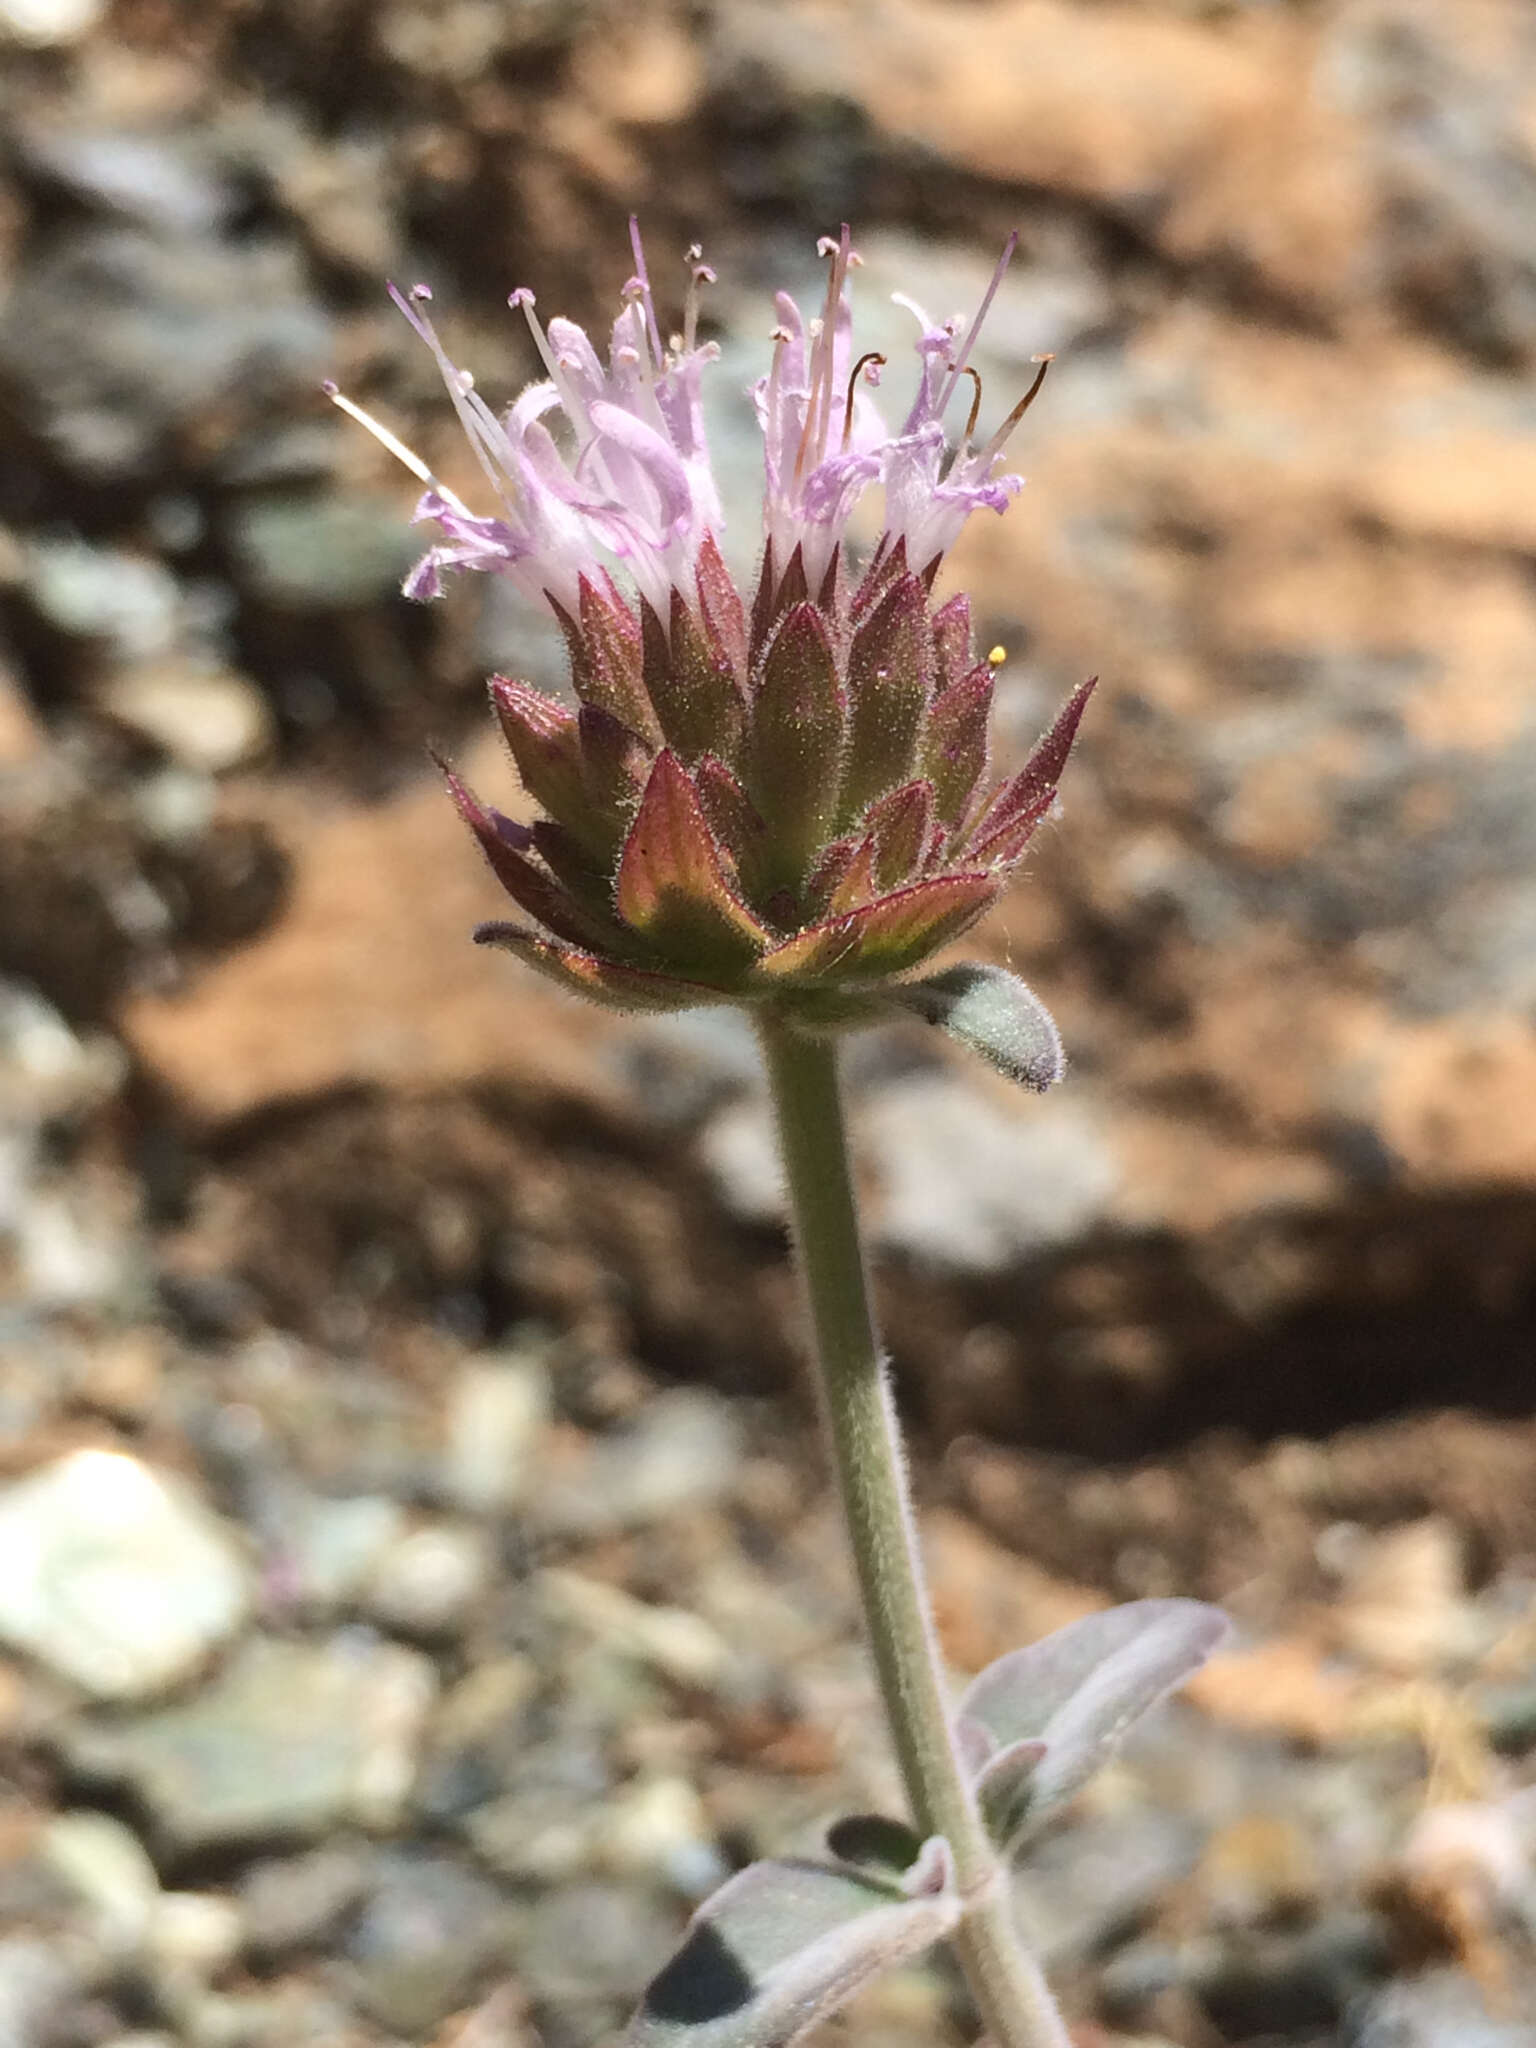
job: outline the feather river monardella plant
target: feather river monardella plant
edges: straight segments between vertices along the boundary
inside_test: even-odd
[[[411,597],[436,598],[455,569],[497,574],[553,612],[569,649],[574,706],[506,676],[491,681],[493,707],[536,819],[513,821],[446,771],[453,799],[519,916],[476,931],[581,996],[627,1011],[735,1004],[756,1022],[773,1098],[828,1430],[875,1662],[914,1824],[860,1817],[835,1825],[824,1857],[753,1863],[698,1909],[682,1948],[651,1985],[629,2034],[631,2048],[780,2048],[846,2001],[871,1975],[947,1935],[997,2048],[1067,2048],[1067,2031],[1008,1910],[1006,1864],[1116,1746],[1131,1722],[1195,1670],[1225,1632],[1220,1614],[1191,1600],[1146,1601],[1106,1611],[997,1662],[951,1703],[932,1630],[886,1373],[870,1310],[836,1067],[838,1035],[906,1010],[941,1026],[1012,1078],[1042,1089],[1063,1071],[1056,1027],[1031,991],[1002,969],[973,964],[921,971],[995,903],[1052,805],[1092,684],[1075,691],[1020,770],[998,777],[988,740],[995,671],[975,653],[968,599],[934,596],[943,559],[974,511],[1003,512],[1022,483],[999,464],[1046,368],[986,439],[972,351],[1014,247],[1011,239],[974,317],[932,321],[914,302],[916,375],[902,422],[888,425],[872,396],[886,358],[854,351],[849,230],[821,245],[829,278],[816,318],[781,293],[767,368],[752,393],[764,446],[763,547],[754,586],[742,591],[727,568],[701,402],[704,373],[719,351],[697,335],[699,287],[713,276],[693,250],[682,331],[664,344],[640,238],[631,224],[634,266],[604,361],[582,328],[558,317],[541,326],[529,291],[513,292],[547,374],[497,413],[443,348],[423,285],[393,297],[436,361],[488,486],[475,510],[351,400],[333,392],[425,485],[416,516],[439,531],[404,586]],[[849,522],[869,491],[882,494],[881,524],[859,560]]]

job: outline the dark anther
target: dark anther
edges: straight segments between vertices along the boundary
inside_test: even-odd
[[[861,374],[871,364],[883,366],[887,363],[887,356],[877,351],[868,351],[855,363],[848,379],[842,437],[842,446],[846,449],[851,436],[856,387]]]
[[[967,365],[962,374],[973,380],[974,394],[962,439],[962,446],[969,446],[978,421],[982,400],[982,380],[980,374],[973,366]]]

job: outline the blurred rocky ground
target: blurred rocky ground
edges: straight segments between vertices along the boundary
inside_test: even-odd
[[[868,346],[903,347],[897,289],[943,311],[973,303],[1010,225],[1023,241],[986,336],[984,418],[1002,417],[1043,349],[1058,360],[1016,446],[1030,486],[1005,522],[974,523],[953,567],[1000,647],[1006,741],[1022,749],[1083,673],[1103,676],[1058,823],[980,946],[1024,971],[1058,1012],[1074,1065],[1055,1096],[1025,1103],[916,1035],[861,1040],[850,1058],[860,1145],[948,1652],[962,1671],[1104,1599],[1187,1589],[1229,1604],[1241,1642],[1023,1874],[1022,1899],[1079,2021],[1078,2047],[1530,2048],[1536,2041],[1536,1422],[1536,18],[1523,0],[776,0],[629,8],[601,0],[0,0],[0,1649],[0,2048],[579,2048],[611,2031],[697,1899],[742,1859],[803,1841],[834,1811],[892,1801],[792,1332],[774,1165],[745,1035],[708,1013],[657,1027],[589,1017],[466,942],[497,900],[434,783],[429,741],[511,790],[485,731],[483,674],[498,664],[558,686],[559,652],[540,622],[468,583],[431,609],[399,600],[411,487],[321,396],[330,374],[473,490],[435,371],[381,295],[383,277],[425,278],[483,389],[512,392],[533,370],[505,292],[604,323],[629,265],[622,223],[637,208],[659,278],[697,236],[718,268],[715,438],[739,558],[754,545],[755,431],[740,393],[760,364],[774,284],[815,291],[817,233],[854,220]],[[937,1966],[882,1986],[837,2031],[894,2045],[964,2037],[964,1996]]]

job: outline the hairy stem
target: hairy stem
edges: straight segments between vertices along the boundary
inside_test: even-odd
[[[1069,2048],[1069,2037],[1037,1965],[1018,1943],[1009,1915],[1006,1883],[956,1753],[940,1658],[920,1566],[897,1422],[873,1320],[847,1148],[834,1041],[804,1034],[781,1018],[763,1016],[760,1033],[777,1120],[828,1428],[878,1678],[907,1794],[920,1831],[947,1837],[967,1910],[954,1939],[980,2012],[997,2048]]]

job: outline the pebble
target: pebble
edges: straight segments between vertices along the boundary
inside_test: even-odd
[[[873,1093],[862,1116],[862,1136],[881,1189],[874,1213],[874,1232],[884,1245],[928,1264],[963,1272],[995,1273],[1046,1247],[1079,1239],[1105,1214],[1121,1183],[1121,1168],[1099,1118],[1081,1101],[1030,1103],[1011,1112],[975,1082],[947,1074],[919,1074]]]
[[[1345,1580],[1333,1611],[1341,1645],[1369,1664],[1398,1675],[1409,1676],[1434,1670],[1476,1648],[1477,1617],[1466,1597],[1464,1560],[1459,1532],[1444,1517],[1426,1517],[1360,1540],[1348,1560]]]
[[[80,1114],[111,1098],[126,1076],[127,1062],[119,1044],[104,1035],[81,1038],[51,1004],[29,984],[0,977],[0,1119],[36,1126],[48,1120]]]
[[[118,723],[144,739],[189,771],[218,775],[248,764],[269,750],[274,728],[264,697],[247,677],[227,669],[173,656],[116,670],[103,684],[97,699],[101,709]]]
[[[328,1844],[301,1855],[260,1860],[244,1873],[239,1891],[247,1946],[253,1953],[272,1956],[328,1941],[344,1917],[355,1907],[365,1891],[369,1873],[368,1859],[364,1851],[351,1845]]]
[[[550,1378],[546,1364],[538,1356],[516,1351],[471,1357],[460,1366],[447,1396],[442,1481],[447,1498],[466,1513],[502,1514],[522,1506],[537,1472],[539,1453],[551,1412]]]
[[[538,1586],[543,1604],[554,1617],[574,1623],[600,1643],[605,1651],[646,1664],[677,1685],[712,1690],[724,1683],[733,1662],[733,1648],[708,1622],[688,1609],[647,1604],[609,1584],[563,1569],[548,1569],[539,1575]]]
[[[492,1883],[458,1862],[435,1851],[396,1850],[381,1855],[369,1897],[342,1946],[361,2006],[397,2035],[419,2035],[465,2003],[490,1960],[504,1958],[515,1914]]]
[[[770,1116],[759,1101],[750,1097],[728,1103],[710,1118],[699,1134],[696,1149],[707,1171],[711,1174],[730,1213],[740,1221],[758,1228],[782,1223],[787,1211],[783,1167]]]
[[[231,1534],[179,1481],[119,1451],[86,1449],[70,1452],[0,1494],[0,1553],[7,1561],[0,1579],[0,1638],[101,1699],[134,1700],[152,1695],[191,1675],[215,1647],[236,1633],[250,1612],[252,1583],[243,1555]]]
[[[137,1837],[119,1820],[100,1812],[76,1808],[53,1817],[43,1831],[40,1847],[43,1862],[78,1898],[87,1911],[93,1940],[110,1954],[135,1953],[143,1942],[162,1899],[154,1865]]]
[[[24,1935],[0,1936],[0,2048],[37,2048],[48,2039],[53,2023],[78,1987],[78,1974],[55,1947]]]
[[[1366,2010],[1353,2038],[1354,2048],[1536,2048],[1536,2021],[1508,2012],[1496,2016],[1476,1982],[1464,1971],[1445,1968],[1397,1981],[1380,1991]]]
[[[742,1457],[741,1427],[736,1411],[721,1398],[698,1389],[676,1389],[651,1400],[631,1424],[596,1442],[583,1468],[549,1483],[537,1504],[536,1522],[551,1534],[586,1538],[650,1524],[690,1507],[708,1504],[729,1494],[736,1481]]]
[[[365,1593],[365,1610],[383,1626],[413,1636],[433,1639],[450,1635],[461,1629],[490,1587],[496,1559],[484,1530],[462,1524],[438,1523],[412,1530],[390,1545],[377,1560]]]
[[[435,1669],[419,1652],[375,1639],[360,1629],[317,1643],[256,1639],[247,1644],[211,1684],[191,1700],[144,1715],[67,1723],[54,1739],[75,1771],[133,1787],[169,1853],[178,1854],[248,1842],[313,1837],[346,1822],[383,1830],[399,1825],[406,1812],[436,1685]]]
[[[688,1780],[674,1775],[656,1775],[625,1786],[599,1809],[593,1836],[594,1866],[615,1876],[639,1876],[662,1882],[691,1899],[699,1900],[727,1878],[730,1870],[713,1840],[708,1818],[697,1790]]]
[[[521,1978],[535,1996],[549,2001],[574,2028],[582,2006],[630,2005],[679,1941],[676,1917],[656,1899],[610,1881],[593,1880],[567,1885],[546,1894],[534,1909],[518,1960]]]
[[[270,1568],[273,1595],[283,1606],[290,1603],[314,1618],[330,1617],[360,1597],[379,1561],[405,1528],[405,1511],[398,1502],[384,1495],[357,1495],[340,1498],[309,1496],[295,1501],[282,1515],[280,1552]]]
[[[241,1951],[244,1927],[239,1906],[231,1899],[214,1893],[174,1892],[164,1894],[157,1903],[149,1925],[145,1947],[147,1965],[160,1984],[162,1998],[180,1996],[194,1986],[206,1983],[229,1965]]]
[[[255,497],[232,510],[229,529],[231,545],[240,563],[243,580],[261,600],[282,611],[326,611],[366,606],[393,595],[419,549],[393,500],[319,496],[309,491]]]
[[[26,554],[25,586],[38,611],[59,631],[80,639],[103,642],[125,661],[164,655],[177,637],[182,601],[177,579],[163,564],[147,556],[64,537],[30,542]]]
[[[33,48],[49,48],[75,42],[86,36],[99,20],[103,11],[103,0],[0,0],[0,32],[17,42]]]

